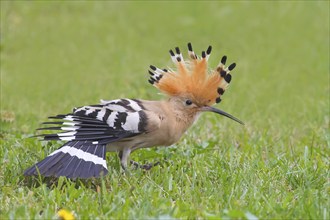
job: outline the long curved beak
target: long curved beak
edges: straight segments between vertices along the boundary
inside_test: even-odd
[[[216,113],[222,115],[231,119],[243,125],[245,124],[240,120],[233,116],[228,113],[225,112],[219,109],[209,106],[205,106],[201,108],[201,111],[207,111]]]

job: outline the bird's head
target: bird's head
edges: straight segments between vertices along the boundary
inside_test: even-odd
[[[175,48],[175,54],[172,49],[169,51],[173,62],[176,64],[176,70],[168,69],[161,69],[151,65],[149,72],[151,76],[149,82],[162,92],[170,97],[170,101],[175,104],[178,109],[194,115],[203,112],[213,112],[230,118],[243,125],[243,122],[231,115],[219,109],[212,107],[215,103],[219,103],[231,80],[231,76],[230,72],[235,68],[236,64],[232,63],[226,68],[225,65],[227,57],[223,56],[219,64],[215,70],[209,71],[208,68],[208,61],[212,48],[210,45],[207,50],[202,52],[201,57],[198,57],[193,50],[191,43],[188,43],[188,54],[190,59],[187,61],[184,60],[179,48]]]

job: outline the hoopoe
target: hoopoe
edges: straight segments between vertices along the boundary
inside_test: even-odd
[[[42,123],[51,127],[39,128],[38,130],[55,130],[63,131],[58,133],[37,135],[47,141],[56,140],[67,141],[64,145],[24,172],[25,175],[64,176],[71,178],[86,178],[97,177],[108,174],[106,159],[106,151],[118,152],[123,169],[127,168],[129,155],[137,149],[158,146],[169,146],[177,142],[188,128],[193,124],[202,112],[213,112],[230,118],[241,124],[244,122],[219,109],[212,107],[212,105],[219,102],[231,80],[231,71],[236,67],[235,62],[225,68],[227,57],[223,56],[218,66],[212,71],[208,71],[208,60],[212,49],[211,45],[198,57],[193,50],[191,43],[188,43],[188,53],[190,60],[185,61],[178,47],[169,51],[172,59],[176,66],[176,70],[168,69],[161,69],[151,65],[149,71],[150,77],[149,82],[161,92],[167,96],[168,100],[158,101],[152,101],[133,99],[120,99],[108,101],[101,100],[100,104],[74,108],[72,113],[48,117],[57,121],[46,122]]]

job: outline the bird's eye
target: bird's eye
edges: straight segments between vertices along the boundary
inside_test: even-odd
[[[187,99],[185,103],[187,104],[185,105],[191,105],[192,103],[192,101],[188,99],[188,101]]]

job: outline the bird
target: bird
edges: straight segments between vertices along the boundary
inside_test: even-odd
[[[46,126],[36,129],[46,133],[35,135],[45,141],[65,141],[66,143],[50,154],[46,158],[25,170],[24,176],[34,176],[38,175],[58,177],[63,176],[73,179],[80,178],[84,179],[93,178],[98,178],[107,174],[106,152],[117,152],[119,157],[122,170],[128,170],[129,155],[137,149],[172,145],[180,140],[181,136],[192,126],[203,112],[212,112],[224,116],[244,125],[242,121],[228,113],[212,106],[219,103],[232,78],[231,72],[236,66],[235,62],[226,67],[227,56],[223,56],[215,69],[209,69],[208,62],[212,49],[211,45],[198,56],[194,51],[191,43],[188,43],[188,60],[184,59],[179,47],[168,51],[176,68],[159,68],[151,65],[148,71],[150,75],[148,82],[161,92],[166,98],[162,100],[129,99],[101,100],[99,104],[79,107],[74,108],[71,113],[48,117],[52,120],[42,123]],[[141,166],[141,168],[150,169],[150,166]],[[138,166],[133,160],[129,163]]]

